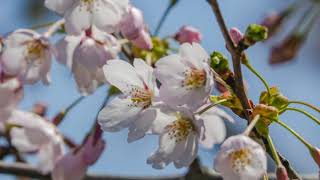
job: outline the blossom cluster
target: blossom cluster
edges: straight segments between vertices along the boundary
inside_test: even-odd
[[[42,34],[30,29],[18,29],[0,39],[0,131],[8,135],[13,146],[21,153],[36,153],[39,158],[38,166],[42,173],[51,173],[53,180],[77,180],[83,178],[89,166],[97,161],[105,148],[105,142],[102,138],[102,132],[117,132],[124,129],[128,130],[127,142],[131,143],[149,135],[157,136],[159,147],[147,157],[146,163],[156,169],[162,169],[172,163],[176,168],[189,167],[197,156],[199,147],[211,148],[216,144],[223,143],[214,161],[214,168],[227,180],[235,180],[239,179],[258,180],[266,173],[267,165],[266,153],[262,146],[250,137],[247,132],[226,139],[225,121],[234,122],[233,118],[220,108],[216,107],[212,95],[219,75],[212,66],[214,58],[218,64],[224,60],[220,54],[211,58],[200,44],[202,36],[198,29],[185,25],[171,37],[179,43],[179,48],[173,54],[169,49],[166,40],[158,39],[151,36],[143,18],[143,13],[127,0],[45,0],[45,6],[63,18],[52,25]],[[51,62],[53,58],[71,70],[79,91],[83,95],[90,95],[101,85],[105,84],[116,88],[122,93],[113,98],[100,110],[97,120],[97,124],[80,145],[66,152],[64,138],[54,121],[50,121],[40,114],[18,110],[18,105],[23,97],[23,85],[34,84],[40,81],[49,86],[51,80],[50,76]],[[266,29],[252,24],[245,35],[235,28],[231,28],[230,35],[235,46],[245,49],[266,38]],[[257,117],[263,116],[264,107],[272,104],[269,98],[266,104],[254,106],[252,114]],[[64,31],[65,35],[55,44],[49,40],[58,29]],[[134,58],[120,59],[120,54],[128,47],[132,49]],[[226,65],[218,69],[233,77]],[[272,100],[279,98],[278,94],[272,94]],[[228,87],[224,87],[224,95],[228,95]],[[248,67],[248,62],[241,62]],[[247,128],[254,128],[255,123]],[[236,104],[240,99],[234,98]],[[238,108],[243,111],[241,103]],[[236,110],[233,105],[230,110]],[[228,101],[227,97],[221,101]]]

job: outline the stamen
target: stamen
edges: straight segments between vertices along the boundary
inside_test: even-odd
[[[132,87],[131,91],[129,92],[131,96],[131,100],[132,102],[131,106],[139,107],[143,107],[144,109],[148,107],[152,104],[152,100],[153,94],[147,87],[146,85],[144,88],[136,87]]]
[[[44,59],[45,55],[45,50],[46,52],[47,45],[43,44],[40,40],[34,40],[30,41],[27,41],[26,44],[26,49],[25,54],[26,60],[28,64],[36,63],[40,64],[42,63],[41,60]]]
[[[247,149],[243,148],[245,149],[240,149],[229,154],[229,157],[231,161],[231,165],[234,172],[238,174],[245,170],[246,166],[250,165],[251,161],[250,162],[251,157],[251,153],[249,149]]]
[[[169,133],[170,139],[175,139],[176,142],[182,141],[183,140],[188,136],[190,132],[194,130],[194,126],[191,120],[187,118],[183,117],[182,117],[180,113],[177,114],[177,119],[166,127]]]
[[[182,82],[182,87],[188,86],[187,87],[187,89],[191,89],[203,87],[205,85],[206,79],[206,73],[204,69],[201,70],[193,68],[191,69],[189,69],[184,72],[185,78]]]

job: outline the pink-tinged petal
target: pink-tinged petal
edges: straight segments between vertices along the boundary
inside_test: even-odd
[[[197,53],[198,60],[201,61],[201,59],[204,63],[208,63],[209,61],[209,56],[205,49],[199,44],[197,43],[192,43],[193,50],[195,53],[196,55]]]
[[[142,12],[138,9],[132,6],[130,6],[128,12],[122,20],[120,24],[120,28],[121,32],[127,39],[132,40],[137,39],[140,33],[140,32],[144,30],[144,23],[143,16]]]
[[[60,158],[59,159],[56,163],[54,167],[52,172],[51,177],[54,180],[78,180],[83,179],[87,171],[87,166],[83,161],[80,154],[75,154],[73,153],[75,152],[71,151],[69,153]]]
[[[58,62],[65,65],[70,68],[72,67],[73,60],[73,56],[75,48],[79,45],[82,38],[82,36],[65,36],[67,37],[63,38],[60,40],[58,42],[55,46],[55,55]]]
[[[142,108],[140,107],[133,106],[132,103],[131,99],[123,98],[116,97],[107,104],[107,106],[102,109],[99,113],[98,120],[100,125],[103,130],[112,132],[121,130],[121,129],[129,127],[130,124],[135,120],[136,120],[138,114],[141,112]]]
[[[109,60],[105,66],[103,66],[103,70],[107,81],[108,82],[112,85],[113,85],[119,89],[124,93],[129,93],[132,89],[132,87],[139,87],[144,88],[144,85],[142,80],[139,76],[134,67],[127,62],[126,62],[122,60],[116,60]]]
[[[90,28],[91,26],[92,19],[92,15],[90,11],[91,9],[90,4],[86,5],[85,6],[85,2],[79,1],[77,2],[75,2],[71,8],[66,11],[65,16],[65,28],[67,33],[71,35],[81,35],[82,32]]]
[[[3,52],[1,56],[1,61],[2,69],[6,74],[14,76],[17,75],[24,73],[24,69],[28,66],[27,65],[24,60],[24,48],[22,47],[18,47],[20,48],[6,48]]]
[[[72,7],[72,4],[77,0],[45,0],[44,4],[47,8],[60,14],[64,14],[66,11],[67,10]]]
[[[93,70],[93,72],[90,71],[82,65],[77,62],[74,62],[72,67],[72,71],[74,75],[75,80],[77,84],[77,86],[79,90],[82,95],[86,95],[90,94],[94,92],[101,82],[100,79],[98,80],[95,73],[98,73],[102,71],[101,69],[99,70],[100,69]]]
[[[229,32],[232,40],[234,42],[232,43],[238,44],[244,37],[243,33],[238,29],[239,28],[234,27],[232,28],[231,28]]]
[[[129,5],[127,0],[102,0],[98,2],[94,2],[92,5],[92,24],[94,25],[101,30],[111,33],[115,31],[121,20]]]
[[[154,47],[153,46],[152,40],[150,34],[145,30],[141,30],[143,31],[140,31],[136,39],[131,40],[134,45],[142,49],[149,50],[150,50]]]
[[[24,46],[24,43],[28,41],[30,41],[36,38],[39,38],[41,35],[35,31],[27,29],[18,29],[10,34],[4,41],[5,45],[11,48],[15,47],[19,47]]]
[[[107,60],[114,58],[115,58],[103,45],[96,43],[96,41],[90,38],[86,38],[88,39],[83,40],[81,44],[76,48],[74,54],[73,59],[80,63],[85,67],[89,69],[96,69],[97,67],[101,67],[106,64]]]

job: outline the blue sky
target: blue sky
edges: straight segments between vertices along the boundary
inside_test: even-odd
[[[252,63],[271,85],[277,85],[285,95],[291,99],[303,100],[319,106],[320,95],[319,72],[320,63],[318,50],[320,46],[320,39],[316,35],[319,28],[317,23],[296,61],[292,63],[275,67],[271,66],[267,63],[270,48],[272,43],[279,41],[279,38],[272,39],[271,42],[259,44],[247,51]],[[89,171],[117,175],[164,175],[181,173],[186,170],[176,170],[172,165],[163,170],[154,170],[145,163],[147,156],[156,149],[158,140],[154,137],[148,137],[140,141],[130,144],[126,143],[126,130],[118,133],[105,133],[104,137],[107,142],[107,148],[102,157]],[[170,35],[177,31],[179,27],[186,24],[195,26],[203,32],[203,45],[208,52],[215,50],[227,53],[221,34],[210,8],[205,0],[182,0],[168,17],[160,32],[160,36]],[[52,84],[48,87],[38,84],[34,86],[26,86],[24,100],[20,107],[24,109],[31,109],[34,102],[43,101],[49,103],[49,116],[51,117],[61,109],[69,104],[79,96],[70,71],[66,68],[54,62],[52,73]],[[248,24],[260,22],[267,12],[284,8],[289,3],[294,1],[264,0],[220,0],[221,7],[227,23],[229,27],[235,26],[244,31]],[[87,98],[71,112],[61,125],[61,131],[79,143],[90,127],[98,108],[102,102],[106,92],[106,87],[102,87],[95,93]],[[292,163],[300,172],[307,173],[319,171],[309,156],[307,149],[283,129],[276,125],[272,125],[271,130],[276,146]],[[32,26],[23,16],[23,11],[27,1],[23,0],[2,0],[0,10],[0,33],[3,34],[17,28]],[[319,127],[302,115],[290,112],[280,118],[301,134],[314,145],[320,146],[319,138],[320,134]],[[166,7],[168,1],[160,0],[132,0],[133,4],[143,10],[146,22],[153,31],[162,13]],[[250,72],[245,69],[244,74],[249,87],[249,95],[256,101],[264,87]],[[207,166],[212,167],[212,161],[215,150],[210,151],[200,150],[200,157]],[[53,14],[31,23],[38,24],[44,23],[59,18]],[[244,122],[236,116],[236,124],[230,125],[230,129],[243,129]],[[291,21],[285,26],[291,26],[293,22]],[[281,33],[279,37],[284,37]]]

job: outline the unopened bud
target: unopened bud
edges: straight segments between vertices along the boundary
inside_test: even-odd
[[[255,24],[250,24],[246,30],[244,37],[244,39],[240,42],[239,46],[243,49],[245,49],[255,44],[256,43],[267,39],[268,35],[268,29],[265,27],[261,25]]]
[[[194,43],[192,42],[200,43],[202,36],[201,32],[197,29],[191,26],[182,26],[179,31],[175,34],[174,39],[180,43],[180,44],[185,43]]]
[[[272,48],[271,55],[269,61],[270,64],[278,64],[291,61],[294,57],[295,58],[299,51],[301,46],[304,41],[304,36],[299,34],[292,34],[281,42],[281,43],[277,45]]]
[[[238,29],[238,28],[234,27],[230,29],[229,33],[234,44],[238,45],[239,43],[244,37],[243,33]]]
[[[62,111],[60,112],[53,118],[52,123],[57,126],[58,125],[61,123],[65,116],[65,111]]]
[[[289,180],[288,174],[287,171],[283,165],[281,165],[277,167],[276,174],[277,180]]]
[[[228,59],[221,53],[217,51],[215,51],[210,55],[211,65],[211,66],[217,73],[222,72],[228,70],[229,70],[229,66]]]
[[[319,167],[320,169],[320,150],[318,148],[314,147],[310,150],[311,155],[316,163]]]
[[[36,114],[42,117],[44,117],[46,115],[47,109],[47,105],[43,103],[38,103],[34,104],[32,111]]]

